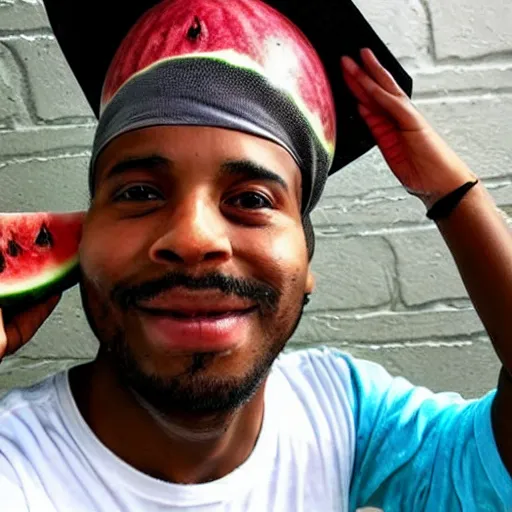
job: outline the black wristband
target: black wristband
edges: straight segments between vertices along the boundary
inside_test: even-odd
[[[429,219],[433,220],[442,219],[448,217],[471,188],[472,188],[479,182],[478,178],[476,181],[468,182],[445,196],[436,202],[428,211],[426,215]]]

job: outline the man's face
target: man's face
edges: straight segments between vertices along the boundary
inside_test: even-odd
[[[271,364],[293,332],[301,315],[304,294],[313,291],[300,212],[301,180],[299,169],[287,151],[272,142],[243,133],[218,128],[181,127],[155,127],[134,131],[116,138],[104,151],[97,162],[94,198],[85,222],[80,254],[83,275],[81,289],[87,317],[101,344],[101,350],[124,383],[161,411],[208,412],[233,409],[248,399],[265,377]]]

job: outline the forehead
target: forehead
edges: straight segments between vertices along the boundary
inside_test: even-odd
[[[141,158],[152,157],[167,161],[169,167],[202,166],[204,173],[219,171],[226,162],[244,160],[266,168],[281,176],[289,185],[296,184],[300,186],[301,174],[297,164],[289,152],[278,144],[267,139],[242,132],[221,128],[197,126],[156,126],[128,132],[117,137],[108,145],[99,157],[95,167],[96,181],[104,179],[112,168],[122,162]]]

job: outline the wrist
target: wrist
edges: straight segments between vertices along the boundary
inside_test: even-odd
[[[439,221],[448,218],[451,214],[458,206],[459,204],[469,192],[474,187],[480,182],[477,178],[476,180],[467,182],[442,198],[433,205],[427,212],[427,217],[432,220]]]
[[[425,206],[427,210],[430,210],[435,204],[467,183],[477,181],[478,177],[467,168],[461,168],[441,176],[437,183],[432,184],[429,188],[425,187],[427,191],[417,195]]]

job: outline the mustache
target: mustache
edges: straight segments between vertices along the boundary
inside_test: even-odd
[[[191,290],[215,290],[227,295],[235,295],[244,299],[248,299],[255,302],[263,311],[272,312],[276,310],[281,295],[279,291],[268,285],[255,280],[235,277],[214,272],[208,273],[201,276],[191,276],[184,273],[174,271],[168,273],[161,277],[138,284],[129,284],[120,283],[113,287],[111,294],[111,300],[116,303],[124,310],[136,307],[138,303],[156,298],[161,294],[176,288],[181,287]]]

